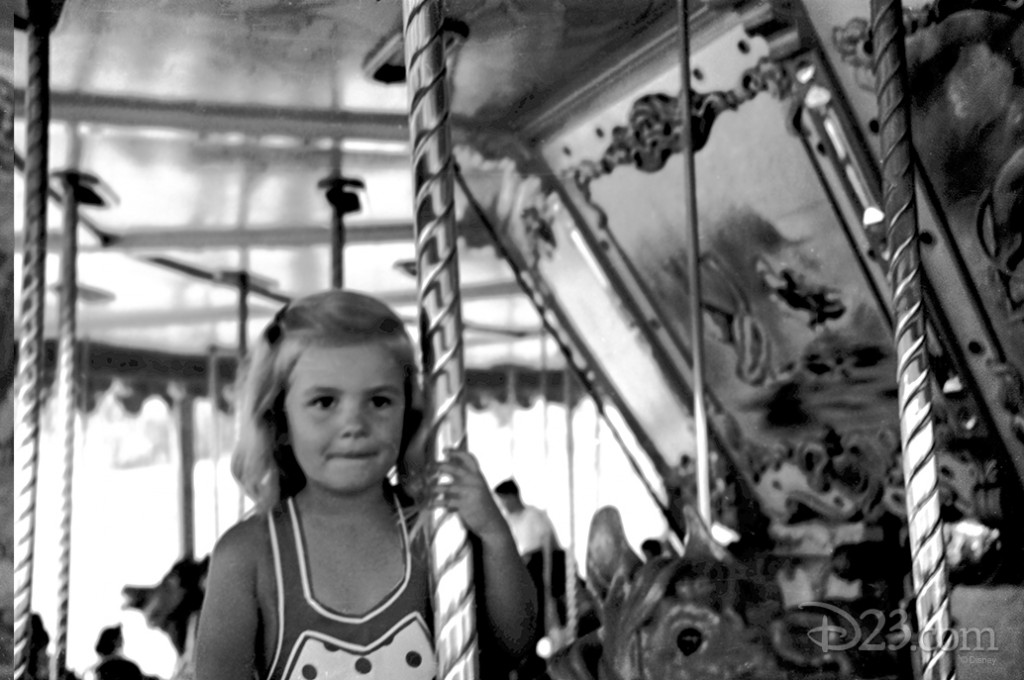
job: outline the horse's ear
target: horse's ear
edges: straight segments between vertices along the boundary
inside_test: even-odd
[[[206,555],[196,563],[196,573],[198,577],[197,580],[200,584],[204,585],[208,574],[210,562],[210,556]]]
[[[205,593],[206,584],[210,561],[210,555],[208,554],[196,563],[197,572],[197,578],[196,580],[198,588]]]
[[[588,585],[600,600],[605,600],[615,575],[620,572],[630,577],[642,562],[627,542],[620,514],[616,507],[606,506],[597,510],[591,522],[588,540],[586,569]]]

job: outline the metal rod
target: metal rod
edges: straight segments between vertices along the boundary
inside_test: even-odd
[[[680,135],[683,154],[684,198],[684,218],[689,234],[688,261],[691,337],[693,408],[696,451],[697,502],[699,514],[708,526],[712,525],[710,466],[707,420],[704,401],[704,357],[702,296],[700,270],[700,238],[698,221],[691,107],[690,72],[689,7],[688,0],[678,0],[681,77],[681,86],[679,99]]]
[[[325,196],[332,209],[331,240],[330,256],[332,288],[342,288],[344,284],[344,259],[347,236],[345,215],[360,211],[360,200],[356,190],[365,188],[364,182],[357,178],[341,176],[341,149],[338,145],[332,151],[332,171],[330,175],[319,182],[318,186],[325,189]],[[406,236],[411,236],[415,229],[410,229]]]
[[[233,249],[243,247],[266,249],[301,248],[329,244],[331,239],[330,229],[319,226],[295,224],[289,226],[250,228],[242,231],[225,227],[199,227],[169,228],[155,225],[139,224],[119,231],[103,230],[110,240],[94,244],[80,243],[79,253],[104,252],[123,252],[174,250],[189,251],[219,249]],[[357,223],[346,222],[346,243],[351,245],[368,244],[406,243],[412,240],[413,227],[410,221],[364,222]],[[63,233],[55,229],[47,235],[53,249],[59,248]],[[24,246],[24,235],[20,232],[15,234],[14,249],[20,252]]]
[[[344,213],[339,202],[332,200],[330,188],[327,193],[328,200],[331,204],[332,208],[331,242],[330,246],[332,287],[339,289],[344,286],[344,254],[346,234]],[[341,178],[341,152],[340,143],[332,147],[332,167],[335,177]]]
[[[344,260],[345,238],[345,224],[343,215],[335,211],[332,219],[331,242],[331,269],[332,287],[341,289],[344,285]]]
[[[238,320],[237,355],[239,361],[244,361],[247,354],[247,347],[249,311],[249,293],[251,283],[247,272],[240,271],[238,277]],[[246,497],[245,493],[239,493],[238,502],[238,518],[241,519],[245,513]],[[288,297],[284,301],[288,303]]]
[[[17,491],[15,498],[14,644],[14,678],[18,680],[27,677],[35,532],[36,494],[40,437],[40,393],[43,364],[45,272],[47,223],[49,92],[49,34],[51,18],[49,3],[28,3],[27,42],[28,46],[28,73],[25,100],[27,151],[25,178],[25,223],[26,247],[23,256],[23,275],[15,408],[16,437],[15,464]]]
[[[939,476],[933,437],[931,378],[926,351],[926,325],[921,285],[920,255],[911,139],[907,71],[900,0],[872,0],[871,12],[876,61],[875,69],[882,164],[883,204],[887,222],[888,276],[893,298],[902,455],[915,603],[919,631],[920,677],[926,680],[947,680],[955,677],[954,652],[949,643],[951,620],[945,545],[937,481]]]
[[[254,172],[258,171],[253,169],[249,163],[242,165],[235,227],[234,231],[240,234],[246,232],[249,221],[250,202],[255,181]],[[250,250],[248,245],[240,245],[238,251],[238,267],[239,271],[247,272],[251,271],[250,258]]]
[[[209,101],[174,101],[134,97],[118,97],[77,92],[53,92],[54,118],[71,122],[92,123],[122,127],[152,127],[184,130],[191,133],[234,132],[255,136],[280,134],[303,138],[325,137],[385,141],[407,141],[407,117],[395,113],[351,110],[294,108],[274,106],[248,106]],[[22,108],[15,104],[15,117],[22,117]]]
[[[180,544],[182,557],[193,557],[195,549],[194,472],[195,462],[195,430],[194,397],[183,389],[175,397],[175,406],[178,434],[179,462],[180,460],[179,475]]]
[[[602,431],[602,410],[596,399],[592,398],[595,409],[595,418],[593,435],[594,441],[593,447],[594,453],[593,465],[594,463],[595,495],[594,500],[595,504],[595,508],[600,508],[602,495],[600,482],[601,476],[601,469],[602,447],[601,437]]]
[[[516,442],[515,431],[515,412],[517,405],[516,384],[517,374],[515,368],[511,365],[506,369],[507,381],[507,395],[509,411],[509,448],[508,452],[509,456],[509,462],[510,476],[514,476],[515,464],[515,446]]]
[[[540,374],[539,378],[540,400],[542,422],[541,426],[543,438],[543,455],[545,467],[550,465],[550,446],[549,437],[548,408],[549,404],[548,397],[548,376],[547,353],[547,333],[542,326],[540,340]]]
[[[65,196],[63,220],[63,227],[66,235],[60,260],[61,272],[59,295],[58,396],[63,418],[63,457],[61,475],[61,508],[59,520],[58,587],[57,617],[54,639],[54,652],[51,658],[50,678],[64,677],[67,652],[71,554],[72,488],[75,449],[77,401],[77,375],[75,357],[77,341],[77,308],[78,288],[77,277],[78,191],[82,178],[74,169],[60,174]],[[72,131],[71,168],[77,166],[77,135]]]
[[[221,436],[218,405],[219,401],[220,385],[218,369],[219,365],[219,354],[216,346],[211,344],[208,354],[208,379],[207,388],[210,405],[210,456],[212,471],[213,497],[213,522],[214,536],[218,538],[220,534],[219,525],[220,504],[219,481],[219,474],[220,442]]]
[[[247,347],[249,312],[249,294],[251,286],[250,278],[247,271],[238,271],[238,324],[237,349],[239,358],[244,359],[247,354]],[[285,302],[289,300],[286,297]]]
[[[551,459],[549,416],[547,346],[547,334],[542,325],[540,340],[540,369],[539,384],[540,396],[539,403],[541,410],[541,424],[543,464],[546,469],[550,469]],[[550,638],[553,631],[547,627],[554,628],[557,624],[557,614],[554,610],[554,603],[552,594],[553,588],[552,582],[554,577],[550,550],[545,549],[542,553],[544,559],[542,563],[542,579],[544,596],[539,604],[544,611],[545,635]],[[548,488],[549,498],[551,492]]]
[[[464,366],[460,293],[455,222],[447,75],[442,28],[443,13],[442,2],[430,0],[402,0],[404,47],[409,95],[409,126],[412,154],[421,352],[431,424],[429,443],[437,460],[446,456],[445,449],[466,447]],[[434,630],[439,680],[479,678],[478,643],[471,549],[465,529],[455,514],[439,508],[429,514],[430,551],[435,622]]]
[[[576,542],[575,485],[575,460],[574,415],[573,403],[574,397],[574,377],[571,369],[567,366],[563,372],[563,396],[565,411],[567,474],[567,483],[568,491],[567,495],[569,527],[565,561],[566,620],[565,628],[566,638],[562,644],[567,644],[575,639],[578,625],[578,605],[576,587],[576,574],[575,551]]]

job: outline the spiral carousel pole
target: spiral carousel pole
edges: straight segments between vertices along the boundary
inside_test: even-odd
[[[23,257],[23,279],[18,341],[18,369],[16,380],[15,420],[16,424],[15,476],[17,488],[15,500],[14,645],[14,679],[27,678],[28,651],[31,617],[32,571],[34,552],[37,473],[40,438],[40,383],[43,366],[45,268],[46,246],[46,216],[48,181],[49,69],[49,33],[52,20],[49,3],[28,3],[28,75],[26,93],[25,243]]]
[[[688,229],[688,258],[691,337],[693,408],[696,447],[697,507],[699,514],[709,527],[712,523],[709,438],[704,400],[704,360],[702,294],[700,271],[700,246],[697,207],[690,77],[689,0],[678,0],[678,13],[680,44],[681,85],[679,98],[680,136],[684,161],[684,219]]]
[[[443,4],[433,0],[403,0],[404,47],[410,105],[409,123],[412,152],[420,338],[431,425],[429,443],[438,460],[446,455],[446,448],[466,448],[465,390],[461,308],[454,211],[454,190],[444,43],[442,32]],[[479,677],[478,652],[471,550],[465,528],[454,513],[440,508],[430,513],[430,551],[433,582],[434,625],[439,680],[474,680]]]
[[[77,333],[77,306],[78,206],[83,193],[95,195],[86,186],[94,179],[73,169],[55,174],[63,186],[63,248],[61,256],[61,275],[59,293],[58,396],[63,419],[63,451],[60,525],[58,567],[58,599],[54,654],[51,658],[50,678],[59,678],[64,676],[67,649],[71,552],[72,486],[75,445],[75,427],[77,408],[76,369],[75,356]],[[74,129],[71,136],[73,141],[77,138]]]
[[[872,0],[872,27],[876,58],[876,86],[880,127],[884,212],[886,217],[889,260],[888,277],[893,296],[902,454],[917,623],[919,631],[920,677],[925,680],[948,680],[955,677],[954,650],[950,648],[951,619],[945,547],[938,489],[938,467],[934,448],[929,364],[926,353],[925,322],[920,274],[920,259],[911,138],[901,0]]]

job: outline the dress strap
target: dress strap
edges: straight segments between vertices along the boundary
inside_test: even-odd
[[[283,576],[281,548],[275,518],[281,511],[280,506],[267,514],[268,529],[271,547],[276,595],[276,643],[267,672],[266,678],[272,677],[280,660],[284,645],[285,623],[285,586]]]

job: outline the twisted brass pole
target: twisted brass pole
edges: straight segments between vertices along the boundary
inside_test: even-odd
[[[59,174],[64,190],[63,243],[59,300],[58,387],[58,398],[63,418],[63,451],[60,525],[58,567],[58,603],[54,653],[51,659],[50,678],[61,678],[64,674],[67,651],[71,553],[72,488],[75,446],[75,426],[77,407],[76,370],[75,353],[77,334],[77,274],[79,183],[82,178],[76,171],[70,170]]]
[[[944,540],[937,481],[938,467],[934,448],[930,376],[925,339],[926,327],[921,287],[919,246],[902,12],[901,0],[872,0],[872,30],[876,61],[876,87],[880,128],[884,212],[887,219],[888,277],[893,296],[902,454],[915,603],[919,636],[917,643],[921,661],[921,677],[925,680],[946,680],[955,677],[954,650],[950,648],[950,607]]]
[[[27,677],[28,652],[31,618],[32,573],[34,552],[36,491],[40,437],[40,400],[43,348],[46,239],[46,217],[48,177],[49,75],[49,32],[51,20],[48,3],[28,3],[29,20],[26,28],[28,44],[28,76],[26,92],[25,244],[23,254],[23,275],[18,342],[18,369],[16,380],[15,421],[16,425],[15,478],[17,489],[15,500],[14,645],[14,676],[16,680]]]
[[[403,0],[404,46],[410,106],[409,123],[412,152],[420,337],[426,394],[431,417],[429,442],[435,458],[444,458],[447,449],[466,447],[465,385],[457,244],[454,220],[453,164],[449,125],[449,108],[442,24],[442,3],[434,0]],[[442,508],[431,512],[429,526],[438,680],[474,679],[479,676],[472,556],[467,533],[456,515]]]

